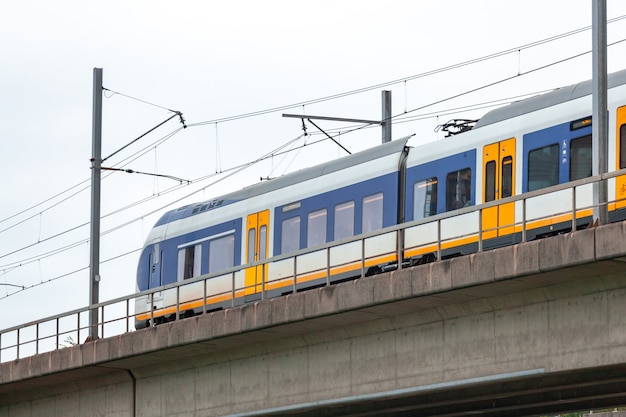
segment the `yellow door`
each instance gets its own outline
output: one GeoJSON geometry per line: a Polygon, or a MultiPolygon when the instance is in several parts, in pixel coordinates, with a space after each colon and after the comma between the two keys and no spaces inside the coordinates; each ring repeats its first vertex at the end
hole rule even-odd
{"type": "MultiPolygon", "coordinates": [[[[509,197],[515,194],[515,137],[485,146],[483,150],[483,202],[488,202],[509,197]]],[[[510,202],[483,210],[483,240],[513,233],[515,216],[514,202],[510,202]]]]}
{"type": "MultiPolygon", "coordinates": [[[[256,262],[267,258],[267,250],[269,238],[268,234],[269,228],[269,209],[261,212],[255,213],[247,216],[246,235],[246,263],[256,262]]],[[[267,280],[267,265],[265,264],[247,268],[245,274],[245,295],[261,292],[261,286],[263,282],[267,280]]]]}
{"type": "MultiPolygon", "coordinates": [[[[616,145],[616,156],[617,154],[616,169],[618,170],[626,167],[626,105],[617,109],[616,145]]],[[[616,177],[616,194],[615,199],[616,201],[615,208],[622,208],[626,207],[626,175],[616,177]]]]}

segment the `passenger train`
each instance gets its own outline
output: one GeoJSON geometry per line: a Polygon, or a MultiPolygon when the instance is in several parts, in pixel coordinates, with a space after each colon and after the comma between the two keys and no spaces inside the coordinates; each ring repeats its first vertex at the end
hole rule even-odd
{"type": "MultiPolygon", "coordinates": [[[[566,215],[569,198],[558,192],[550,193],[523,208],[520,201],[497,203],[501,199],[592,176],[592,92],[591,80],[526,99],[488,112],[471,129],[438,141],[407,148],[408,138],[395,140],[367,150],[271,180],[207,201],[178,208],[164,214],[150,232],[140,257],[137,272],[137,291],[144,291],[251,263],[258,263],[233,274],[219,275],[200,285],[181,287],[178,306],[171,290],[137,298],[135,309],[136,327],[141,328],[174,319],[256,300],[262,295],[270,297],[314,287],[327,281],[334,282],[361,275],[363,266],[371,273],[393,268],[402,256],[402,263],[415,264],[433,261],[439,249],[442,259],[477,251],[478,234],[469,229],[462,216],[449,218],[446,243],[440,246],[432,239],[433,227],[430,223],[406,232],[403,239],[383,238],[369,247],[366,265],[348,253],[356,250],[348,244],[333,249],[333,267],[326,267],[327,255],[312,255],[299,266],[311,272],[286,280],[292,272],[280,263],[258,264],[262,260],[366,234],[392,226],[447,213],[462,212],[461,208],[496,201],[481,211],[482,247],[487,249],[521,242],[523,209],[529,222],[524,227],[525,238],[529,240],[572,230],[572,213],[566,215]]],[[[626,168],[626,90],[625,70],[609,75],[608,83],[608,171],[626,168]]],[[[626,175],[609,180],[609,219],[617,222],[626,218],[626,175]]],[[[576,207],[587,207],[576,212],[574,223],[578,228],[586,226],[591,220],[592,184],[577,187],[576,207]]]]}

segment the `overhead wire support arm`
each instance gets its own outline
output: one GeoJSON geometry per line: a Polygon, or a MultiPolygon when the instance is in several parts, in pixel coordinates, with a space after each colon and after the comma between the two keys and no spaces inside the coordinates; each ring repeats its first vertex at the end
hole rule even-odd
{"type": "Polygon", "coordinates": [[[109,167],[101,167],[100,170],[119,171],[129,173],[134,173],[144,175],[160,177],[167,178],[177,181],[181,183],[185,182],[190,185],[192,182],[191,180],[188,180],[177,177],[171,175],[161,174],[150,173],[132,170],[132,169],[115,168],[109,167]]]}
{"type": "Polygon", "coordinates": [[[183,124],[183,128],[186,128],[185,122],[182,116],[182,112],[175,112],[174,114],[165,120],[144,133],[138,137],[122,147],[117,150],[105,158],[100,161],[103,162],[109,159],[113,156],[125,149],[147,135],[163,125],[172,119],[176,117],[180,117],[181,123],[183,124]]]}
{"type": "Polygon", "coordinates": [[[312,121],[312,119],[320,120],[333,121],[356,123],[371,124],[384,125],[385,121],[373,120],[361,119],[349,118],[345,118],[322,116],[305,115],[291,114],[287,114],[283,113],[282,117],[291,118],[300,118],[303,122],[303,129],[306,135],[306,129],[304,125],[304,118],[309,122],[350,155],[352,153],[331,136],[312,121]]]}
{"type": "Polygon", "coordinates": [[[304,115],[291,114],[287,114],[283,113],[281,117],[294,118],[306,119],[311,121],[311,119],[320,120],[335,121],[355,123],[375,124],[379,125],[384,123],[383,121],[375,120],[371,120],[348,118],[343,118],[322,116],[304,115]]]}
{"type": "Polygon", "coordinates": [[[309,119],[307,119],[308,121],[330,139],[345,151],[349,154],[351,154],[352,153],[348,150],[336,140],[326,132],[309,119]]]}
{"type": "Polygon", "coordinates": [[[12,284],[8,283],[0,283],[0,286],[6,286],[20,288],[21,290],[25,290],[26,288],[25,286],[21,285],[12,284]]]}
{"type": "Polygon", "coordinates": [[[184,120],[182,112],[178,111],[174,112],[179,116],[180,120],[180,122],[183,126],[184,129],[188,128],[185,122],[185,118],[184,120]]]}

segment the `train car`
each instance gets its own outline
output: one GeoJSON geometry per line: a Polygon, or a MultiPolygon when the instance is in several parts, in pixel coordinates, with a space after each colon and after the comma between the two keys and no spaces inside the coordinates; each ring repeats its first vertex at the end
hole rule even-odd
{"type": "MultiPolygon", "coordinates": [[[[141,291],[183,281],[206,274],[368,232],[398,223],[399,179],[399,162],[405,158],[407,137],[333,161],[264,182],[218,198],[170,211],[163,215],[150,232],[140,258],[137,273],[137,290],[141,291]]],[[[291,290],[292,284],[285,278],[280,263],[258,267],[251,267],[235,274],[236,304],[259,299],[260,291],[267,291],[267,296],[279,295],[291,290]],[[261,290],[261,280],[268,284],[261,290]]],[[[151,319],[157,324],[175,318],[176,310],[174,296],[165,291],[156,293],[154,297],[139,297],[136,302],[136,328],[146,327],[151,319]]],[[[210,310],[233,305],[231,290],[233,285],[231,275],[212,279],[206,300],[210,310]]],[[[205,289],[199,285],[184,286],[181,298],[190,301],[178,306],[178,311],[185,315],[194,315],[203,309],[205,289]]],[[[335,280],[344,279],[360,268],[360,263],[355,261],[347,254],[340,256],[339,262],[342,266],[333,271],[335,280]]],[[[299,278],[298,286],[315,286],[324,275],[312,269],[312,273],[299,278]]],[[[396,259],[373,259],[371,263],[392,262],[396,259]]]]}
{"type": "MultiPolygon", "coordinates": [[[[591,176],[592,172],[591,113],[592,109],[591,80],[562,88],[491,111],[482,117],[472,129],[439,142],[430,152],[425,149],[409,153],[406,170],[406,220],[411,221],[455,210],[463,206],[490,202],[591,176]]],[[[526,238],[529,240],[572,230],[572,199],[569,191],[559,191],[526,201],[526,238]]],[[[608,135],[608,170],[613,171],[626,167],[626,146],[620,138],[626,133],[626,70],[608,76],[608,93],[609,128],[608,135]]],[[[491,248],[521,242],[522,201],[497,205],[482,211],[482,235],[484,248],[491,248]]],[[[477,221],[467,221],[469,216],[479,216],[476,212],[449,220],[441,232],[442,238],[446,240],[441,249],[443,258],[476,252],[478,238],[477,221]]],[[[435,235],[434,224],[428,224],[406,231],[404,256],[415,260],[433,259],[435,235]]],[[[626,219],[625,203],[618,200],[625,197],[626,183],[623,176],[609,182],[609,199],[617,202],[609,206],[610,220],[615,221],[626,219]]],[[[585,227],[590,223],[592,212],[592,184],[576,188],[576,206],[584,208],[576,212],[577,228],[585,227]]]]}
{"type": "MultiPolygon", "coordinates": [[[[525,232],[528,240],[572,230],[571,197],[568,191],[557,191],[527,200],[524,210],[521,201],[509,202],[506,198],[591,176],[591,81],[586,81],[494,110],[484,115],[471,130],[431,143],[407,147],[408,138],[393,141],[359,153],[287,175],[211,200],[179,208],[164,214],[151,231],[140,257],[137,273],[137,290],[142,291],[188,280],[193,284],[180,287],[179,293],[163,291],[137,298],[135,309],[137,329],[177,318],[257,300],[260,296],[271,297],[328,283],[326,276],[330,272],[330,282],[361,276],[364,268],[371,273],[392,268],[400,261],[415,264],[433,261],[438,250],[442,259],[477,251],[480,229],[483,249],[521,242],[523,210],[527,221],[525,232]],[[406,230],[399,242],[393,234],[372,240],[364,266],[361,261],[357,242],[343,244],[333,252],[333,267],[326,270],[326,252],[320,250],[300,259],[298,279],[293,279],[293,261],[262,264],[212,278],[206,284],[193,278],[239,266],[372,232],[404,222],[416,224],[406,230]],[[480,211],[468,212],[463,208],[503,200],[480,211]],[[445,216],[440,225],[425,220],[445,216]],[[438,233],[444,243],[437,247],[438,233]]],[[[626,70],[610,75],[608,86],[609,136],[609,172],[626,167],[626,141],[620,140],[626,133],[626,70]]],[[[626,175],[609,181],[610,219],[616,221],[626,218],[626,191],[626,175]]],[[[592,184],[576,188],[576,227],[585,227],[591,220],[592,184]]]]}

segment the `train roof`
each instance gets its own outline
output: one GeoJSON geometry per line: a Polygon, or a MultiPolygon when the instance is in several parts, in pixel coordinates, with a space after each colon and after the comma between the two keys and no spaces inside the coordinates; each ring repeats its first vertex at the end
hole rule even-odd
{"type": "MultiPolygon", "coordinates": [[[[508,119],[572,100],[592,94],[592,80],[588,80],[583,82],[560,88],[548,93],[542,94],[510,104],[506,106],[493,110],[485,114],[475,125],[474,129],[508,119]]],[[[621,85],[626,84],[626,70],[622,70],[608,75],[607,86],[611,88],[621,85]]]]}
{"type": "Polygon", "coordinates": [[[164,214],[155,225],[156,226],[204,212],[209,210],[253,197],[338,171],[392,154],[402,152],[411,136],[395,140],[334,160],[307,168],[267,181],[256,184],[211,200],[191,204],[170,211],[164,214]]]}

